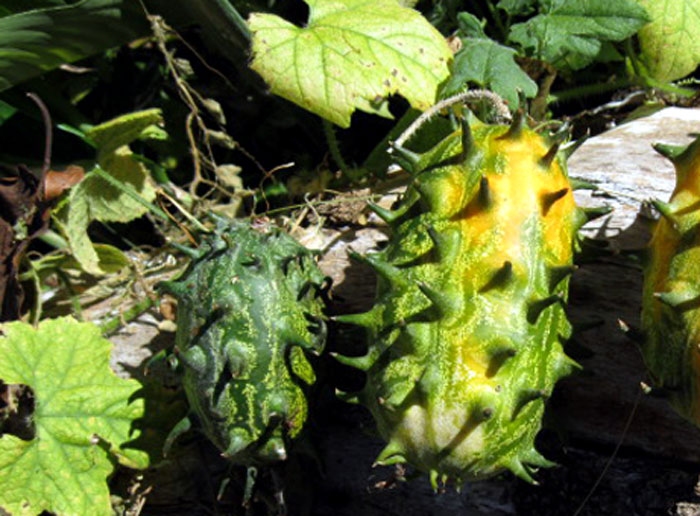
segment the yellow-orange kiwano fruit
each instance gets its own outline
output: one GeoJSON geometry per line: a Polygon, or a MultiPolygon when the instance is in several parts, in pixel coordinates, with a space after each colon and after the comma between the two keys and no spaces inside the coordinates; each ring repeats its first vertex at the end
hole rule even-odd
{"type": "Polygon", "coordinates": [[[655,227],[651,241],[645,271],[642,317],[644,336],[642,350],[645,362],[654,380],[654,387],[666,395],[674,408],[684,417],[700,426],[700,205],[700,138],[684,149],[659,145],[655,148],[673,161],[676,169],[676,186],[668,203],[653,202],[662,215],[655,227]]]}
{"type": "Polygon", "coordinates": [[[379,276],[376,303],[369,312],[340,317],[342,321],[358,324],[367,328],[368,350],[366,356],[337,358],[367,372],[366,386],[355,398],[371,410],[381,434],[388,443],[376,461],[381,464],[406,462],[429,474],[434,487],[450,478],[460,482],[482,479],[507,470],[530,482],[533,469],[551,464],[534,447],[545,404],[557,381],[577,365],[563,353],[562,342],[572,331],[563,309],[572,270],[576,231],[588,218],[576,205],[559,147],[525,126],[518,115],[511,126],[486,125],[473,118],[422,155],[395,147],[396,160],[414,177],[396,210],[374,209],[392,226],[393,234],[387,249],[360,258],[373,266],[379,276]]]}

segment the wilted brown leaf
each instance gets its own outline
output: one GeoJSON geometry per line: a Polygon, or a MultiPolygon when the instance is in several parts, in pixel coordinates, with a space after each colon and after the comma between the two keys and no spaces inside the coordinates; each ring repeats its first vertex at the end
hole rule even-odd
{"type": "Polygon", "coordinates": [[[25,165],[20,165],[10,170],[8,174],[0,178],[0,321],[16,320],[21,316],[24,299],[24,292],[18,279],[18,275],[21,258],[30,242],[48,227],[50,203],[64,191],[83,179],[85,170],[81,167],[71,165],[63,172],[50,170],[50,164],[52,141],[52,124],[47,108],[37,95],[29,92],[28,96],[39,106],[45,126],[45,143],[44,162],[41,172],[37,178],[25,165]]]}
{"type": "Polygon", "coordinates": [[[26,166],[20,165],[7,176],[0,178],[0,320],[5,321],[19,319],[24,301],[24,292],[18,280],[18,275],[21,258],[31,241],[48,227],[51,202],[67,189],[80,181],[84,175],[82,167],[70,166],[63,172],[49,170],[42,179],[37,178],[26,166]]]}
{"type": "Polygon", "coordinates": [[[70,165],[63,171],[49,170],[44,177],[44,190],[43,201],[50,201],[57,198],[67,189],[80,182],[85,177],[85,172],[82,167],[75,165],[70,165]]]}

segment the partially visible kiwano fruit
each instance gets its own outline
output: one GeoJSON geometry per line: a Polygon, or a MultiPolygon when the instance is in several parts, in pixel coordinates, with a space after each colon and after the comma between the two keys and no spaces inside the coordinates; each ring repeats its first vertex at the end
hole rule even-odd
{"type": "Polygon", "coordinates": [[[376,304],[369,312],[338,317],[340,321],[365,326],[368,337],[368,353],[358,357],[337,356],[338,360],[367,372],[366,386],[359,394],[343,394],[350,401],[358,401],[371,410],[381,434],[388,443],[377,459],[378,464],[408,463],[430,475],[433,487],[452,478],[457,483],[487,478],[507,469],[531,483],[534,468],[551,465],[534,447],[546,401],[558,380],[578,367],[563,351],[561,342],[570,336],[571,328],[562,306],[566,299],[577,230],[588,220],[586,213],[575,206],[571,185],[557,144],[527,128],[520,113],[511,126],[486,125],[472,117],[423,155],[398,147],[393,150],[397,161],[414,177],[395,210],[372,207],[393,229],[389,245],[382,252],[356,257],[372,266],[378,275],[376,304]]]}
{"type": "Polygon", "coordinates": [[[676,169],[676,185],[669,202],[653,202],[662,216],[655,226],[649,247],[645,270],[642,316],[642,327],[644,335],[641,346],[644,360],[652,376],[655,388],[667,397],[672,405],[682,416],[700,426],[700,231],[700,137],[686,148],[657,145],[656,150],[671,159],[676,169]]]}
{"type": "Polygon", "coordinates": [[[160,283],[160,290],[174,295],[178,299],[176,349],[184,368],[184,387],[191,409],[206,435],[232,462],[249,466],[285,459],[289,442],[300,434],[307,418],[308,405],[306,391],[316,380],[306,353],[320,354],[326,343],[326,326],[319,294],[328,283],[317,266],[312,253],[279,229],[256,230],[248,222],[220,219],[214,233],[206,238],[197,250],[188,250],[192,263],[178,280],[160,283]]]}

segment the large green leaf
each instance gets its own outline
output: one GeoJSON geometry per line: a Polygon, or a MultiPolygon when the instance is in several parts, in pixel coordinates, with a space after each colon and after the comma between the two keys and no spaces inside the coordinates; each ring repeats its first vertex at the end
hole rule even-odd
{"type": "Polygon", "coordinates": [[[147,467],[146,453],[123,449],[124,444],[138,437],[131,434],[132,422],[143,415],[143,400],[129,401],[140,386],[138,381],[119,379],[109,368],[111,343],[101,337],[99,329],[91,323],[80,323],[68,317],[43,321],[37,329],[20,321],[1,325],[3,336],[0,340],[0,377],[6,384],[23,384],[32,388],[35,399],[35,411],[33,417],[36,433],[32,440],[26,441],[9,434],[0,438],[0,506],[15,516],[40,514],[44,509],[60,515],[81,515],[110,516],[112,512],[106,479],[113,469],[112,457],[130,467],[147,467]]]}
{"type": "Polygon", "coordinates": [[[40,9],[29,11],[0,18],[0,92],[20,82],[63,64],[74,61],[123,43],[147,33],[149,28],[137,1],[130,0],[85,0],[71,6],[40,9]]]}
{"type": "Polygon", "coordinates": [[[251,67],[265,79],[273,92],[343,127],[349,127],[352,113],[355,109],[390,117],[385,98],[397,92],[405,97],[413,107],[423,110],[434,103],[438,86],[447,76],[451,54],[443,37],[416,11],[403,7],[395,0],[305,0],[311,9],[308,24],[300,28],[274,15],[255,13],[248,19],[253,36],[253,59],[251,67]]]}
{"type": "Polygon", "coordinates": [[[450,96],[458,93],[464,89],[466,83],[474,83],[481,87],[492,90],[508,102],[510,106],[517,108],[519,102],[518,97],[518,90],[522,91],[526,97],[534,97],[537,93],[537,85],[518,65],[514,60],[515,50],[501,45],[490,39],[464,38],[462,49],[455,55],[454,70],[443,91],[442,96],[450,96]]]}
{"type": "Polygon", "coordinates": [[[509,36],[510,40],[518,44],[536,58],[541,59],[561,69],[574,70],[582,68],[593,62],[601,50],[603,41],[620,41],[636,33],[649,19],[645,9],[633,0],[541,0],[541,13],[525,22],[513,25],[509,36]]]}
{"type": "MultiPolygon", "coordinates": [[[[93,170],[87,173],[85,179],[71,189],[66,200],[56,214],[55,218],[68,241],[73,255],[87,272],[98,275],[107,272],[100,265],[100,258],[87,233],[88,226],[94,220],[105,222],[127,222],[141,216],[147,212],[145,204],[136,200],[123,189],[119,189],[107,182],[93,170]]],[[[141,162],[134,158],[128,144],[140,137],[151,125],[161,122],[161,113],[159,109],[151,109],[124,115],[94,127],[85,135],[97,145],[97,166],[144,201],[149,202],[155,198],[155,191],[149,179],[147,168],[141,162]]]]}
{"type": "Polygon", "coordinates": [[[0,17],[18,13],[34,9],[50,7],[62,6],[66,5],[63,0],[3,0],[2,5],[0,5],[0,17]]]}
{"type": "Polygon", "coordinates": [[[484,32],[480,20],[468,13],[459,13],[459,34],[463,46],[455,55],[452,74],[441,90],[441,96],[446,97],[459,93],[470,83],[492,90],[506,100],[510,106],[517,108],[519,103],[518,90],[522,91],[527,97],[534,97],[537,93],[537,85],[520,67],[514,60],[516,52],[512,48],[504,46],[488,38],[484,32]]]}
{"type": "Polygon", "coordinates": [[[696,0],[638,0],[647,10],[651,18],[651,22],[639,31],[639,39],[642,57],[648,73],[654,78],[660,81],[672,81],[686,76],[694,71],[700,63],[700,2],[696,0]]]}

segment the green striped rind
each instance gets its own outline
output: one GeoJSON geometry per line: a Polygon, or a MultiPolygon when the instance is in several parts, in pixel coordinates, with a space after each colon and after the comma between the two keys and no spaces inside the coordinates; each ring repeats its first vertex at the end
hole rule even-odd
{"type": "Polygon", "coordinates": [[[176,346],[180,360],[184,365],[184,387],[193,413],[200,422],[203,432],[235,463],[250,465],[285,459],[289,441],[298,436],[307,418],[306,388],[315,382],[315,374],[305,354],[320,354],[325,344],[326,330],[319,293],[325,280],[310,252],[280,230],[258,231],[245,222],[220,220],[214,235],[205,240],[197,250],[189,251],[194,260],[178,281],[161,283],[160,289],[176,296],[178,300],[176,346]]]}
{"type": "Polygon", "coordinates": [[[365,388],[354,398],[369,408],[387,445],[376,461],[381,464],[407,462],[430,475],[434,486],[451,478],[459,484],[509,470],[529,482],[534,469],[551,464],[534,447],[546,401],[558,379],[570,373],[576,364],[563,353],[562,342],[572,332],[562,306],[567,294],[576,231],[587,219],[575,205],[564,165],[544,139],[516,121],[512,127],[489,126],[473,121],[421,156],[395,149],[397,160],[415,176],[401,203],[394,211],[376,210],[394,229],[387,249],[361,258],[375,269],[379,277],[376,304],[369,312],[339,317],[341,321],[365,326],[369,344],[367,356],[336,358],[368,372],[365,388]]]}

